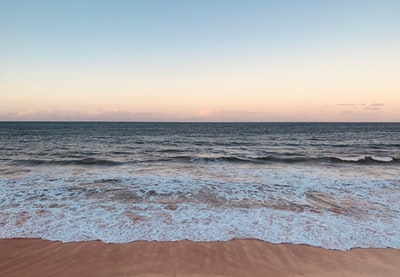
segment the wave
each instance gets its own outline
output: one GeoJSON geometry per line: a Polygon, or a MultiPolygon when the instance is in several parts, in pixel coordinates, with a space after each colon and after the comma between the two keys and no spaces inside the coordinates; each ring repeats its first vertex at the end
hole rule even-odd
{"type": "Polygon", "coordinates": [[[91,165],[110,166],[114,166],[124,164],[123,162],[120,162],[109,160],[90,158],[84,158],[82,159],[58,160],[47,160],[33,159],[17,160],[12,163],[14,163],[20,165],[28,165],[32,166],[47,165],[91,165]]]}
{"type": "Polygon", "coordinates": [[[400,162],[400,159],[391,157],[379,156],[368,156],[346,157],[281,157],[274,156],[254,157],[223,156],[215,157],[199,157],[181,156],[177,156],[172,159],[187,162],[218,162],[241,163],[284,163],[288,164],[297,163],[354,163],[363,164],[386,163],[391,163],[400,162]]]}
{"type": "Polygon", "coordinates": [[[364,164],[383,163],[388,163],[399,162],[400,160],[392,157],[380,156],[350,156],[348,157],[331,157],[329,158],[331,162],[344,163],[355,163],[364,164]]]}
{"type": "Polygon", "coordinates": [[[11,162],[16,165],[35,166],[48,165],[69,166],[73,165],[90,166],[114,166],[139,163],[137,162],[152,163],[178,162],[185,163],[241,163],[264,164],[271,164],[278,163],[287,164],[310,163],[357,164],[363,165],[368,164],[391,164],[400,162],[399,158],[380,156],[359,156],[337,157],[287,157],[269,156],[257,157],[235,156],[218,156],[212,157],[179,155],[181,156],[166,157],[142,160],[136,160],[118,161],[107,159],[86,158],[78,159],[63,159],[55,160],[33,159],[15,160],[11,162]]]}
{"type": "Polygon", "coordinates": [[[177,149],[165,149],[161,150],[158,150],[158,152],[163,153],[177,153],[184,152],[183,150],[177,149]]]}
{"type": "Polygon", "coordinates": [[[193,162],[219,162],[242,163],[285,163],[289,164],[296,163],[346,163],[369,164],[376,164],[395,163],[400,162],[399,158],[388,157],[382,156],[368,156],[346,157],[282,157],[271,156],[259,157],[242,157],[232,156],[210,157],[196,157],[180,156],[174,158],[176,159],[193,162]]]}

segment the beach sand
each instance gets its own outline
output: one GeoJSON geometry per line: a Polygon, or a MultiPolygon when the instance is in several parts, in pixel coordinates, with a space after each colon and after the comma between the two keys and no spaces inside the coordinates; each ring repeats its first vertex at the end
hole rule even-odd
{"type": "Polygon", "coordinates": [[[147,276],[151,277],[172,276],[188,276],[192,277],[209,276],[346,276],[400,276],[400,250],[390,249],[355,249],[348,251],[338,251],[303,245],[279,244],[273,244],[257,240],[247,239],[237,239],[225,242],[219,242],[197,243],[189,241],[169,242],[137,242],[122,244],[106,244],[99,241],[68,243],[54,242],[37,239],[0,239],[0,276],[10,277],[17,276],[75,276],[147,276]]]}

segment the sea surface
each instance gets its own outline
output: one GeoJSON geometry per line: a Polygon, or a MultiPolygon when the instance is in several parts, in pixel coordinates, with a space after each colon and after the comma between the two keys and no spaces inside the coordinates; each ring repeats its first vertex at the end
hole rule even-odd
{"type": "Polygon", "coordinates": [[[0,122],[0,238],[28,237],[62,241],[66,242],[96,240],[119,243],[141,240],[173,241],[187,239],[195,241],[222,241],[234,238],[254,238],[276,243],[307,244],[332,249],[346,250],[351,248],[390,247],[400,249],[400,124],[393,123],[109,123],[28,122],[0,122]]]}

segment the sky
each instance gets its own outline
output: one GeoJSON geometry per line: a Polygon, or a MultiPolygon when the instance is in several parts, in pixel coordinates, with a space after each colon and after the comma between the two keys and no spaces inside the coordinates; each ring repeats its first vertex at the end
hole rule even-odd
{"type": "Polygon", "coordinates": [[[157,0],[128,1],[42,0],[0,0],[0,120],[109,121],[266,121],[352,121],[389,121],[400,122],[400,1],[394,0],[284,0],[280,1],[258,0],[157,0]]]}

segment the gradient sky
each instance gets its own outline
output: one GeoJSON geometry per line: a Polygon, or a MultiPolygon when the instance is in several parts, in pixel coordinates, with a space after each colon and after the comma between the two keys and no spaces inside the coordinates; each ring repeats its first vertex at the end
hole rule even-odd
{"type": "Polygon", "coordinates": [[[90,120],[135,121],[400,121],[400,1],[368,0],[241,1],[203,0],[83,1],[0,0],[0,120],[90,120]]]}

